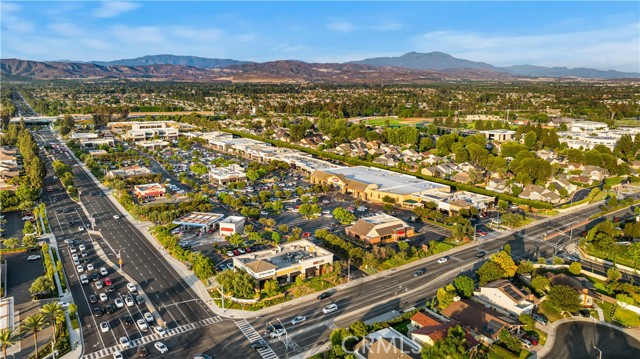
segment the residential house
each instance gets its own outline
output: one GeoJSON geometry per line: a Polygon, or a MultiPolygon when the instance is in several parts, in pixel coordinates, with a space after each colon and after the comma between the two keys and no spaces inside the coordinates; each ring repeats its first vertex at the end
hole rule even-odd
{"type": "Polygon", "coordinates": [[[380,149],[383,143],[380,141],[376,140],[374,141],[370,141],[366,143],[367,148],[371,149],[378,150],[380,149]]]}
{"type": "Polygon", "coordinates": [[[518,333],[522,325],[516,320],[514,320],[492,309],[487,308],[481,304],[470,300],[462,299],[464,300],[455,301],[440,312],[461,325],[470,329],[477,340],[486,344],[491,344],[498,339],[498,335],[501,330],[505,329],[512,333],[518,333]]]}
{"type": "Polygon", "coordinates": [[[466,184],[471,182],[471,177],[465,172],[458,172],[458,173],[451,177],[450,180],[460,183],[466,184]]]}
{"type": "Polygon", "coordinates": [[[508,192],[510,188],[507,180],[503,179],[496,178],[492,178],[488,183],[486,187],[486,189],[500,193],[508,192]]]}
{"type": "Polygon", "coordinates": [[[562,178],[560,178],[551,183],[555,184],[556,189],[561,188],[565,189],[569,194],[571,194],[578,190],[578,186],[574,184],[573,184],[566,179],[562,178]]]}
{"type": "Polygon", "coordinates": [[[438,171],[438,175],[442,177],[448,177],[459,171],[459,170],[454,164],[450,163],[443,163],[436,166],[436,170],[438,171]]]}
{"type": "Polygon", "coordinates": [[[541,150],[536,151],[536,155],[542,159],[547,160],[552,160],[556,158],[557,158],[557,154],[554,151],[550,150],[543,149],[541,150]]]}
{"type": "Polygon", "coordinates": [[[421,346],[417,343],[392,328],[385,328],[368,335],[355,345],[354,352],[356,358],[361,359],[421,359],[421,346]]]}
{"type": "Polygon", "coordinates": [[[502,279],[491,282],[479,287],[478,291],[474,293],[474,298],[479,302],[507,312],[515,318],[522,314],[531,314],[534,308],[534,304],[528,300],[528,296],[524,293],[512,283],[506,280],[502,279]]]}
{"type": "Polygon", "coordinates": [[[601,167],[597,166],[587,165],[589,166],[584,166],[582,173],[583,176],[588,176],[591,180],[596,181],[603,181],[607,176],[608,178],[609,174],[607,170],[601,167]]]}
{"type": "Polygon", "coordinates": [[[372,161],[375,163],[385,165],[391,167],[395,167],[398,163],[398,161],[392,155],[387,153],[387,154],[382,155],[372,161]]]}
{"type": "Polygon", "coordinates": [[[422,154],[412,149],[407,149],[401,152],[402,157],[405,162],[411,162],[418,161],[422,160],[422,154]]]}
{"type": "Polygon", "coordinates": [[[437,177],[438,176],[438,172],[436,167],[425,167],[421,169],[421,174],[424,175],[433,177],[437,177]]]}
{"type": "Polygon", "coordinates": [[[532,184],[528,184],[530,185],[525,186],[522,191],[518,197],[526,199],[536,200],[543,201],[551,203],[559,203],[561,200],[561,196],[552,191],[540,186],[532,184]]]}
{"type": "MultiPolygon", "coordinates": [[[[447,320],[439,320],[424,312],[417,312],[411,319],[409,337],[416,342],[424,346],[425,345],[433,346],[437,342],[446,338],[450,328],[455,326],[455,324],[447,320]]],[[[466,344],[470,351],[474,351],[479,344],[479,343],[471,334],[468,330],[465,330],[466,338],[466,344]]]]}
{"type": "Polygon", "coordinates": [[[576,290],[580,297],[581,305],[585,307],[593,307],[596,302],[602,302],[602,296],[596,292],[595,288],[591,282],[584,277],[572,277],[565,274],[555,274],[547,271],[546,275],[551,285],[563,285],[568,286],[576,290]]]}
{"type": "Polygon", "coordinates": [[[457,165],[460,170],[461,171],[468,172],[475,171],[479,172],[483,172],[483,168],[480,166],[476,164],[468,162],[464,162],[457,165]]]}

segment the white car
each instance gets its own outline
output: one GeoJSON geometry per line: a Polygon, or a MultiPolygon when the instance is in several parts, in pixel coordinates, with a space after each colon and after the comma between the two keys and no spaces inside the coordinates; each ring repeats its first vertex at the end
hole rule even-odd
{"type": "Polygon", "coordinates": [[[84,267],[83,265],[79,265],[76,267],[78,272],[81,273],[84,271],[84,267]]]}
{"type": "Polygon", "coordinates": [[[99,297],[100,302],[104,302],[108,301],[109,298],[108,297],[105,293],[101,293],[100,292],[99,297]]]}
{"type": "Polygon", "coordinates": [[[153,315],[149,312],[145,312],[144,315],[145,320],[149,323],[151,323],[155,320],[154,319],[153,315]]]}
{"type": "Polygon", "coordinates": [[[160,326],[156,326],[153,328],[156,333],[162,336],[166,335],[166,331],[160,326]]]}
{"type": "Polygon", "coordinates": [[[103,288],[103,282],[101,281],[96,281],[95,284],[96,289],[99,290],[103,288]]]}
{"type": "Polygon", "coordinates": [[[133,298],[129,296],[125,296],[125,302],[128,307],[133,306],[135,304],[133,298]]]}
{"type": "Polygon", "coordinates": [[[115,352],[114,350],[113,357],[115,359],[124,359],[124,358],[121,352],[117,350],[115,352]]]}
{"type": "Polygon", "coordinates": [[[438,259],[437,263],[440,264],[442,264],[448,261],[448,258],[447,257],[443,257],[439,259],[438,259]]]}
{"type": "Polygon", "coordinates": [[[164,343],[158,341],[158,342],[155,343],[154,346],[159,352],[163,354],[168,352],[168,349],[164,343]]]}
{"type": "Polygon", "coordinates": [[[41,255],[31,255],[29,256],[28,256],[27,260],[30,261],[37,260],[41,258],[41,255]]]}
{"type": "Polygon", "coordinates": [[[86,246],[84,244],[80,244],[78,247],[78,248],[81,252],[86,251],[86,246]]]}
{"type": "Polygon", "coordinates": [[[107,276],[108,274],[108,272],[106,268],[105,267],[101,267],[99,271],[102,276],[107,276]]]}
{"type": "Polygon", "coordinates": [[[143,319],[138,319],[137,322],[137,324],[140,330],[144,332],[146,332],[148,330],[148,326],[147,322],[143,319]]]}
{"type": "Polygon", "coordinates": [[[286,332],[284,328],[277,328],[277,329],[271,332],[270,335],[270,336],[272,339],[281,337],[281,336],[285,334],[286,332]]]}
{"type": "Polygon", "coordinates": [[[304,316],[297,316],[291,320],[291,325],[295,325],[305,321],[306,319],[306,317],[304,316]]]}
{"type": "Polygon", "coordinates": [[[128,291],[133,293],[137,291],[137,286],[134,284],[129,282],[129,284],[128,282],[126,286],[128,290],[128,291]]]}
{"type": "Polygon", "coordinates": [[[126,337],[124,336],[119,338],[119,343],[122,345],[123,349],[132,348],[133,346],[132,342],[126,337]]]}
{"type": "Polygon", "coordinates": [[[114,219],[118,219],[121,217],[118,215],[114,215],[113,217],[114,219]]]}
{"type": "Polygon", "coordinates": [[[72,254],[72,258],[74,261],[79,259],[79,255],[77,253],[73,253],[75,254],[72,254]]]}
{"type": "Polygon", "coordinates": [[[124,307],[124,303],[122,299],[120,298],[116,298],[114,302],[117,308],[122,308],[124,307]]]}
{"type": "Polygon", "coordinates": [[[100,325],[101,332],[108,332],[110,329],[109,323],[107,322],[101,322],[100,325]]]}
{"type": "Polygon", "coordinates": [[[88,263],[90,264],[87,264],[87,270],[89,271],[93,271],[94,269],[94,265],[92,263],[88,263]]]}
{"type": "Polygon", "coordinates": [[[32,220],[35,218],[32,216],[23,216],[22,219],[23,221],[32,220]]]}
{"type": "Polygon", "coordinates": [[[67,309],[69,307],[70,303],[65,302],[61,301],[59,302],[58,302],[61,307],[65,309],[67,309]]]}
{"type": "Polygon", "coordinates": [[[338,310],[338,306],[335,304],[330,304],[322,309],[323,314],[328,314],[334,312],[338,310]]]}
{"type": "Polygon", "coordinates": [[[264,216],[268,216],[269,214],[270,213],[266,211],[262,211],[261,210],[260,215],[264,216]]]}
{"type": "Polygon", "coordinates": [[[84,227],[83,226],[79,226],[78,229],[78,231],[83,231],[84,229],[84,227]]]}
{"type": "Polygon", "coordinates": [[[227,256],[232,257],[234,256],[234,253],[232,251],[228,251],[226,252],[227,256]]]}

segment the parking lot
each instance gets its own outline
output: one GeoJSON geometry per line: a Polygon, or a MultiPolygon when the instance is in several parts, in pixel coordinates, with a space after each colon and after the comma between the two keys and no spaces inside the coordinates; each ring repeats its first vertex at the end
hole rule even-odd
{"type": "Polygon", "coordinates": [[[32,298],[29,289],[34,280],[45,273],[44,267],[42,259],[28,261],[27,258],[32,255],[41,253],[37,251],[35,252],[11,253],[3,255],[3,259],[7,260],[7,280],[8,296],[13,296],[16,304],[22,304],[31,302],[32,298]]]}
{"type": "Polygon", "coordinates": [[[22,211],[12,211],[10,212],[1,212],[4,217],[2,222],[3,234],[2,238],[10,238],[15,237],[21,239],[23,235],[22,231],[24,227],[24,222],[22,219],[22,211]]]}

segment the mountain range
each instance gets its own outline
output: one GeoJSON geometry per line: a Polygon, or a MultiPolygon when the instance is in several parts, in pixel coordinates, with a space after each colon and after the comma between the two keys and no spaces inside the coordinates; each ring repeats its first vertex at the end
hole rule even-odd
{"type": "Polygon", "coordinates": [[[448,80],[512,80],[520,78],[578,78],[597,79],[640,78],[640,73],[628,73],[611,70],[607,71],[585,68],[548,67],[528,65],[497,67],[487,63],[457,58],[442,52],[419,53],[411,52],[398,57],[379,57],[344,63],[309,63],[293,60],[272,61],[261,63],[228,59],[205,58],[192,56],[156,55],[104,62],[100,61],[84,62],[62,61],[43,62],[15,59],[0,59],[0,72],[5,79],[39,79],[43,80],[60,79],[124,78],[187,81],[266,82],[308,83],[315,82],[358,83],[418,83],[448,80]]]}

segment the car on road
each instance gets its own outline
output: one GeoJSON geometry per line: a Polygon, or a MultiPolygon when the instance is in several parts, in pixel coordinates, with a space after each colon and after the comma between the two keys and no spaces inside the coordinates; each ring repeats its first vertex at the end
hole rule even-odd
{"type": "Polygon", "coordinates": [[[438,259],[437,263],[440,264],[442,264],[448,261],[448,257],[440,257],[442,258],[438,259]]]}
{"type": "Polygon", "coordinates": [[[318,295],[317,299],[320,300],[322,300],[330,297],[333,294],[329,291],[325,292],[324,292],[319,295],[318,295]]]}
{"type": "Polygon", "coordinates": [[[104,282],[105,286],[109,286],[113,284],[113,283],[110,278],[105,278],[104,282]]]}
{"type": "Polygon", "coordinates": [[[101,322],[100,325],[101,332],[103,332],[104,333],[109,331],[110,329],[109,323],[107,322],[101,322]]]}
{"type": "Polygon", "coordinates": [[[116,298],[114,302],[117,308],[122,308],[124,307],[124,303],[122,299],[120,298],[116,298]]]}
{"type": "Polygon", "coordinates": [[[83,231],[84,229],[84,227],[83,226],[79,226],[78,229],[78,231],[83,231]]]}
{"type": "Polygon", "coordinates": [[[114,350],[113,357],[115,359],[124,359],[124,358],[121,352],[117,350],[115,352],[114,350]]]}
{"type": "Polygon", "coordinates": [[[90,304],[94,304],[98,302],[98,300],[96,296],[92,294],[92,295],[89,296],[89,300],[90,304]]]}
{"type": "Polygon", "coordinates": [[[129,292],[133,293],[137,292],[137,286],[134,284],[130,282],[126,284],[126,286],[129,292]]]}
{"type": "Polygon", "coordinates": [[[132,348],[133,346],[132,342],[126,337],[124,336],[119,338],[119,342],[120,344],[123,348],[124,349],[132,348]]]}
{"type": "Polygon", "coordinates": [[[105,302],[109,300],[108,296],[104,293],[100,293],[99,296],[100,302],[105,302]]]}
{"type": "Polygon", "coordinates": [[[96,281],[95,284],[96,289],[98,290],[103,289],[103,285],[102,281],[96,281]]]}
{"type": "Polygon", "coordinates": [[[76,268],[79,273],[82,273],[84,270],[84,266],[81,264],[82,265],[78,265],[76,268]]]}
{"type": "Polygon", "coordinates": [[[140,357],[146,357],[148,354],[148,352],[145,346],[143,345],[142,345],[138,347],[137,351],[137,355],[140,357]]]}
{"type": "Polygon", "coordinates": [[[322,309],[323,314],[328,314],[334,312],[338,310],[338,306],[335,304],[330,304],[322,309]]]}
{"type": "Polygon", "coordinates": [[[310,237],[311,235],[311,233],[309,232],[303,232],[302,235],[304,237],[310,237]]]}
{"type": "Polygon", "coordinates": [[[304,322],[306,320],[306,316],[297,316],[291,320],[291,325],[295,325],[304,322]]]}
{"type": "Polygon", "coordinates": [[[424,268],[422,268],[418,270],[414,273],[414,277],[422,276],[424,273],[425,275],[426,269],[424,268]]]}
{"type": "Polygon", "coordinates": [[[138,326],[141,331],[145,332],[148,330],[148,326],[147,322],[143,319],[138,319],[136,322],[138,326]]]}
{"type": "Polygon", "coordinates": [[[117,215],[113,215],[114,220],[115,219],[119,219],[120,217],[120,216],[116,214],[117,215]]]}
{"type": "Polygon", "coordinates": [[[209,355],[205,354],[197,354],[195,355],[194,355],[193,359],[213,359],[213,357],[209,355]]]}
{"type": "Polygon", "coordinates": [[[283,328],[277,328],[269,334],[272,339],[278,338],[285,334],[286,332],[287,331],[283,328]]]}
{"type": "Polygon", "coordinates": [[[167,353],[169,351],[166,345],[163,343],[159,341],[155,343],[154,346],[161,354],[167,353]]]}
{"type": "Polygon", "coordinates": [[[103,309],[99,307],[96,307],[92,309],[93,314],[95,317],[99,317],[103,315],[104,313],[103,309]]]}
{"type": "Polygon", "coordinates": [[[125,298],[125,302],[128,307],[133,306],[134,306],[135,303],[132,297],[128,296],[123,297],[125,298]]]}
{"type": "Polygon", "coordinates": [[[163,336],[166,335],[166,331],[160,326],[154,326],[154,328],[153,328],[155,332],[156,333],[163,336]]]}
{"type": "Polygon", "coordinates": [[[486,256],[486,252],[484,251],[480,251],[475,254],[476,259],[477,258],[482,258],[486,256]]]}
{"type": "Polygon", "coordinates": [[[94,265],[92,263],[88,263],[90,264],[87,264],[87,271],[93,271],[94,269],[94,265]]]}
{"type": "Polygon", "coordinates": [[[150,312],[145,312],[144,315],[145,320],[149,323],[151,323],[155,320],[153,316],[150,312]]]}
{"type": "Polygon", "coordinates": [[[99,269],[100,275],[105,276],[109,275],[108,274],[108,272],[106,268],[104,267],[102,267],[99,269]]]}
{"type": "Polygon", "coordinates": [[[264,340],[260,339],[251,343],[251,349],[255,350],[267,348],[268,347],[266,342],[264,340]]]}
{"type": "Polygon", "coordinates": [[[31,255],[27,257],[27,261],[32,261],[37,260],[42,258],[41,255],[31,255]]]}

